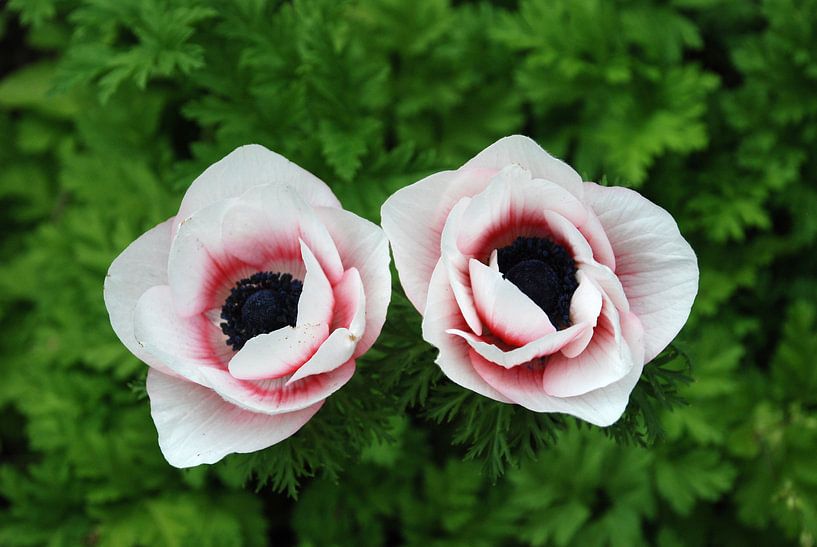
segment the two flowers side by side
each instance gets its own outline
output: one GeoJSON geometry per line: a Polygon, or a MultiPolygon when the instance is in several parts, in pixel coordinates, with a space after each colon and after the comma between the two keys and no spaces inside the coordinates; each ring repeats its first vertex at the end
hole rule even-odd
{"type": "Polygon", "coordinates": [[[669,214],[634,191],[584,182],[572,168],[549,155],[528,137],[511,136],[494,143],[456,171],[438,172],[393,194],[382,207],[382,228],[344,210],[326,183],[282,157],[257,145],[243,146],[206,170],[189,188],[176,215],[138,238],[115,259],[105,280],[104,297],[114,331],[129,350],[149,366],[147,389],[162,452],[170,464],[181,468],[216,462],[227,454],[260,451],[292,435],[316,414],[325,400],[353,376],[356,359],[371,347],[383,327],[390,298],[389,242],[406,296],[423,316],[422,336],[439,350],[436,363],[453,382],[487,397],[540,412],[563,412],[604,427],[619,419],[645,364],[671,342],[688,317],[698,286],[697,259],[669,214]]]}

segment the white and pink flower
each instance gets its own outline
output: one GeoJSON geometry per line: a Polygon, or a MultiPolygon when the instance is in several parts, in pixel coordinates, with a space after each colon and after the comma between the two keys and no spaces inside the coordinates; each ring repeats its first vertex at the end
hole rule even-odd
{"type": "Polygon", "coordinates": [[[698,288],[697,258],[669,213],[632,190],[585,182],[570,166],[552,157],[528,137],[512,136],[497,141],[456,171],[438,172],[394,193],[382,207],[382,225],[391,243],[400,279],[409,300],[423,315],[423,337],[440,350],[436,362],[450,379],[466,388],[501,402],[518,404],[533,411],[568,413],[602,427],[614,423],[622,414],[645,365],[672,341],[687,319],[698,288]]]}
{"type": "Polygon", "coordinates": [[[391,293],[388,246],[381,228],[341,208],[337,198],[321,180],[277,154],[257,145],[242,146],[209,168],[194,181],[184,197],[177,215],[145,233],[122,252],[112,264],[105,281],[104,297],[114,331],[129,350],[150,366],[147,389],[162,452],[173,466],[186,467],[218,461],[229,453],[246,453],[265,448],[294,434],[319,410],[326,398],[346,383],[354,373],[356,359],[370,348],[383,326],[391,293]]]}

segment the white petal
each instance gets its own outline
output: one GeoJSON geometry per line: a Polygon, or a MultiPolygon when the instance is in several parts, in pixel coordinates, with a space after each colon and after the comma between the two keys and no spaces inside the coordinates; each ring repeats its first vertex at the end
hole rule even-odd
{"type": "Polygon", "coordinates": [[[577,274],[578,286],[572,297],[570,307],[570,319],[572,324],[586,323],[594,328],[586,329],[582,334],[562,348],[561,353],[567,357],[574,357],[584,351],[591,339],[600,313],[602,309],[602,293],[594,282],[582,270],[578,270],[577,274]]]}
{"type": "Polygon", "coordinates": [[[441,255],[440,262],[447,271],[447,275],[453,294],[462,314],[470,329],[478,335],[482,335],[482,325],[474,301],[470,280],[468,258],[461,253],[457,243],[457,237],[464,214],[470,202],[470,198],[463,198],[455,205],[446,221],[441,238],[441,255]]]}
{"type": "Polygon", "coordinates": [[[360,356],[370,348],[379,335],[385,320],[392,292],[388,245],[384,232],[376,225],[345,210],[328,208],[315,208],[316,213],[329,231],[336,245],[345,269],[355,268],[359,271],[365,295],[365,330],[355,349],[354,357],[360,356]]]}
{"type": "Polygon", "coordinates": [[[601,264],[605,265],[613,271],[615,270],[615,256],[608,238],[598,218],[592,209],[588,209],[588,216],[586,222],[582,225],[578,227],[592,249],[594,259],[601,264]]]}
{"type": "Polygon", "coordinates": [[[224,399],[246,410],[270,414],[281,414],[303,409],[323,400],[342,387],[353,376],[355,369],[355,360],[349,360],[341,366],[326,373],[310,376],[296,382],[288,383],[288,377],[259,380],[238,380],[222,369],[208,368],[202,369],[202,374],[209,386],[224,399]]]}
{"type": "Polygon", "coordinates": [[[138,344],[134,335],[134,312],[139,299],[150,287],[167,284],[167,275],[168,257],[171,244],[170,233],[174,219],[171,218],[148,231],[131,243],[112,263],[105,278],[103,296],[113,330],[127,349],[142,361],[161,370],[168,371],[161,361],[143,350],[142,346],[138,344]]]}
{"type": "Polygon", "coordinates": [[[333,312],[332,323],[332,328],[347,328],[356,338],[360,338],[363,333],[367,323],[366,318],[367,300],[361,276],[357,269],[353,267],[347,270],[339,283],[333,287],[333,291],[335,304],[333,312]]]}
{"type": "Polygon", "coordinates": [[[286,326],[272,332],[253,337],[233,356],[229,363],[229,371],[236,379],[253,380],[282,377],[291,374],[304,364],[328,337],[334,303],[334,298],[332,288],[322,269],[306,244],[301,240],[301,250],[307,273],[298,305],[298,313],[295,327],[286,326]]]}
{"type": "Polygon", "coordinates": [[[462,329],[467,327],[454,298],[445,267],[440,264],[436,267],[429,286],[428,301],[422,323],[422,333],[425,340],[439,349],[439,354],[435,361],[447,377],[460,386],[495,400],[503,402],[511,401],[485,382],[475,371],[470,362],[468,345],[461,338],[449,334],[445,331],[455,328],[462,329]]]}
{"type": "Polygon", "coordinates": [[[461,198],[471,196],[483,190],[496,171],[491,169],[475,169],[464,171],[446,171],[434,174],[399,190],[390,196],[381,208],[382,226],[391,244],[401,283],[408,298],[419,312],[423,312],[432,273],[440,256],[440,240],[443,227],[452,208],[461,198]]]}
{"type": "Polygon", "coordinates": [[[630,306],[628,300],[621,282],[614,272],[608,267],[599,263],[583,263],[579,265],[578,270],[584,274],[594,282],[601,290],[605,294],[611,299],[616,308],[620,311],[630,311],[630,306]]]}
{"type": "Polygon", "coordinates": [[[609,239],[616,258],[616,274],[621,282],[632,310],[643,324],[646,349],[645,359],[651,360],[675,337],[686,321],[698,289],[698,268],[695,253],[679,232],[676,222],[669,213],[632,190],[621,188],[607,188],[592,184],[586,184],[586,201],[592,206],[609,239]]]}
{"type": "Polygon", "coordinates": [[[545,312],[517,287],[502,276],[500,272],[485,265],[475,259],[471,259],[469,263],[470,278],[476,306],[478,313],[491,332],[508,344],[520,346],[556,331],[545,312]]]}
{"type": "Polygon", "coordinates": [[[229,362],[229,373],[236,378],[243,380],[255,380],[284,377],[291,374],[307,361],[327,338],[329,327],[325,324],[310,324],[299,327],[285,326],[273,332],[258,335],[248,340],[229,362]]]}
{"type": "Polygon", "coordinates": [[[300,254],[299,238],[304,240],[318,259],[331,283],[336,284],[343,272],[342,263],[333,239],[312,208],[291,187],[274,185],[254,187],[243,194],[224,216],[221,235],[225,250],[245,263],[260,264],[273,260],[294,259],[300,254]]]}
{"type": "Polygon", "coordinates": [[[565,188],[578,198],[582,198],[582,178],[569,165],[555,158],[542,149],[538,144],[528,137],[520,135],[512,135],[499,140],[485,149],[464,165],[462,169],[469,168],[491,168],[499,170],[508,165],[515,164],[522,166],[531,172],[535,178],[539,178],[551,181],[565,188]]]}
{"type": "Polygon", "coordinates": [[[486,342],[472,333],[454,328],[445,331],[451,334],[463,338],[473,350],[483,358],[496,365],[506,368],[511,368],[528,363],[538,358],[547,356],[558,352],[566,345],[581,335],[585,330],[593,328],[588,324],[578,324],[559,331],[553,332],[519,347],[509,350],[504,350],[493,344],[486,342]]]}
{"type": "Polygon", "coordinates": [[[491,253],[489,259],[488,265],[492,270],[499,271],[498,260],[498,253],[497,249],[494,249],[491,253]]]}
{"type": "Polygon", "coordinates": [[[570,397],[584,394],[609,385],[622,379],[634,366],[631,352],[622,336],[619,315],[608,298],[605,298],[598,324],[593,333],[592,339],[582,353],[570,359],[560,352],[549,357],[543,373],[543,385],[545,393],[557,397],[570,397]]]}
{"type": "Polygon", "coordinates": [[[256,144],[252,144],[240,147],[209,167],[193,182],[183,198],[177,218],[180,223],[198,210],[222,200],[239,196],[254,186],[269,184],[285,185],[295,188],[306,202],[315,206],[340,207],[340,203],[326,184],[310,173],[278,154],[256,144]]]}
{"type": "Polygon", "coordinates": [[[141,348],[158,359],[174,373],[197,383],[206,384],[201,371],[208,368],[224,369],[227,356],[232,353],[230,349],[224,342],[224,337],[212,323],[203,315],[184,317],[177,315],[173,307],[170,287],[162,285],[147,290],[138,301],[134,315],[134,336],[141,348]]]}
{"type": "Polygon", "coordinates": [[[269,447],[293,435],[321,408],[322,401],[302,410],[285,414],[269,415],[249,412],[227,402],[211,390],[193,383],[164,374],[155,370],[149,370],[146,389],[150,398],[151,413],[158,432],[160,449],[168,462],[175,467],[183,468],[215,463],[230,453],[250,453],[269,447]]]}
{"type": "Polygon", "coordinates": [[[295,327],[322,324],[330,325],[332,313],[335,304],[333,290],[327,275],[310,248],[304,240],[299,240],[301,254],[306,270],[302,292],[298,305],[298,313],[295,327]]]}
{"type": "Polygon", "coordinates": [[[225,200],[199,210],[192,216],[182,222],[171,246],[168,264],[168,276],[173,298],[174,308],[180,316],[189,317],[213,308],[222,306],[232,287],[237,280],[260,271],[257,266],[243,262],[230,255],[223,245],[221,225],[226,213],[238,202],[234,200],[225,200]]]}
{"type": "Polygon", "coordinates": [[[474,368],[480,376],[490,385],[517,404],[536,412],[558,412],[572,415],[598,426],[609,426],[620,418],[625,409],[631,393],[640,376],[643,366],[637,361],[626,376],[617,382],[579,396],[562,398],[546,395],[542,385],[542,368],[536,367],[521,366],[508,369],[492,364],[473,351],[471,354],[474,368]]]}
{"type": "Polygon", "coordinates": [[[294,372],[287,384],[294,382],[306,377],[331,371],[339,367],[352,358],[366,326],[366,298],[360,275],[356,269],[352,268],[347,271],[339,284],[334,287],[335,295],[335,306],[333,318],[333,325],[335,329],[321,345],[310,359],[294,372]]]}
{"type": "MultiPolygon", "coordinates": [[[[587,247],[586,254],[592,255],[589,246],[575,227],[584,223],[587,217],[587,211],[584,205],[569,192],[555,183],[539,179],[531,179],[530,172],[517,165],[510,165],[497,174],[486,189],[471,200],[468,208],[463,214],[457,234],[457,245],[463,254],[485,260],[492,250],[510,244],[519,236],[541,236],[543,231],[552,231],[548,213],[563,217],[572,229],[571,240],[580,240],[587,247]]],[[[564,229],[560,223],[553,227],[561,234],[564,229]]]]}
{"type": "Polygon", "coordinates": [[[288,385],[308,377],[333,371],[343,365],[351,359],[357,343],[357,339],[348,329],[342,328],[332,332],[308,361],[295,371],[287,381],[288,385]]]}
{"type": "Polygon", "coordinates": [[[551,211],[545,211],[543,215],[547,228],[551,235],[552,239],[564,246],[579,265],[588,263],[592,264],[596,263],[593,257],[593,252],[588,242],[574,224],[558,213],[551,211]]]}

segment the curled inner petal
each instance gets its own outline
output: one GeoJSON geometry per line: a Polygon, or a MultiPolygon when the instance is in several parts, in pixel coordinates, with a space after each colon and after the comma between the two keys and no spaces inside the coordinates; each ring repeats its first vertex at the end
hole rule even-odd
{"type": "Polygon", "coordinates": [[[566,328],[570,323],[570,305],[571,299],[578,285],[575,262],[565,248],[547,238],[519,237],[510,245],[497,250],[497,258],[499,269],[509,281],[515,285],[545,312],[554,326],[559,329],[566,328]]]}

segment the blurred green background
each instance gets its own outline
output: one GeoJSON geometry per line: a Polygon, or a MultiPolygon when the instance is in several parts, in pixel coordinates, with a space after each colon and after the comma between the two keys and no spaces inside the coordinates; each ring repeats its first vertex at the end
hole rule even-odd
{"type": "MultiPolygon", "coordinates": [[[[817,533],[817,4],[815,0],[520,0],[468,2],[449,0],[296,1],[116,0],[9,0],[0,14],[0,545],[220,546],[239,545],[815,545],[817,533]],[[361,393],[354,427],[309,425],[301,438],[266,457],[285,466],[239,457],[209,468],[178,472],[162,460],[143,390],[144,367],[121,346],[108,325],[101,284],[109,263],[138,234],[174,213],[186,187],[203,168],[242,143],[257,142],[283,154],[330,183],[347,208],[378,222],[380,204],[392,191],[433,171],[454,168],[500,136],[524,132],[592,180],[633,187],[672,212],[700,257],[701,286],[691,319],[677,343],[692,358],[695,381],[682,391],[689,405],[661,416],[666,436],[650,448],[617,444],[596,429],[569,426],[554,444],[494,480],[416,406],[380,405],[375,399],[379,370],[400,368],[407,350],[390,344],[390,331],[335,404],[342,418],[361,393]]],[[[414,341],[413,366],[433,367],[428,348],[414,341]]],[[[379,396],[394,402],[385,383],[379,396]]],[[[397,298],[394,314],[408,313],[397,298]]]]}

